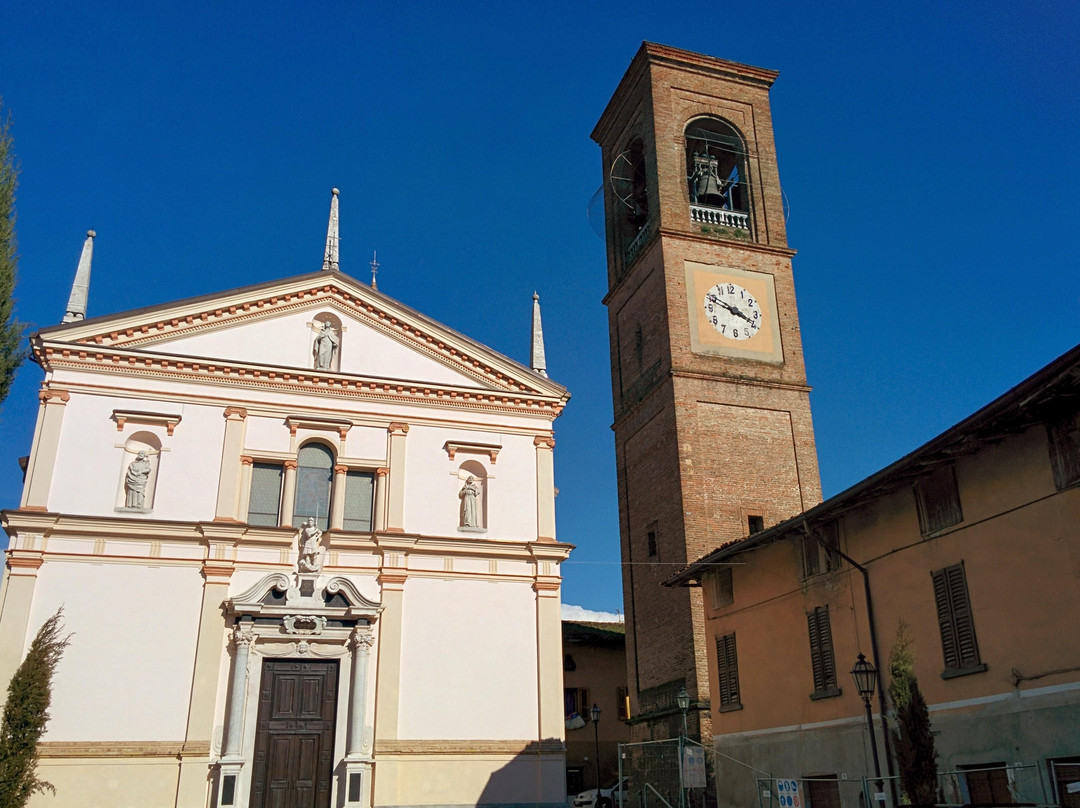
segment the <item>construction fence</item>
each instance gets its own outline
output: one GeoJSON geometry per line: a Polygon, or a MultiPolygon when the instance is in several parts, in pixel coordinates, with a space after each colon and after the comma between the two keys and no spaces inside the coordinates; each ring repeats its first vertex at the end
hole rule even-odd
{"type": "MultiPolygon", "coordinates": [[[[672,739],[619,745],[619,777],[627,779],[624,803],[613,808],[895,808],[894,795],[900,795],[899,779],[846,776],[779,778],[687,738],[672,739]]],[[[940,808],[967,806],[1030,806],[1034,808],[1080,808],[1080,764],[1019,764],[938,772],[940,808]]]]}

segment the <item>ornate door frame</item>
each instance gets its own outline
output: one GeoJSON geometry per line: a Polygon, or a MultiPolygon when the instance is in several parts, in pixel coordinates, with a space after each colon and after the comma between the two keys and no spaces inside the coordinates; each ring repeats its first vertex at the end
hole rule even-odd
{"type": "Polygon", "coordinates": [[[383,607],[365,597],[348,577],[328,577],[315,573],[273,574],[266,576],[248,590],[226,602],[225,611],[232,624],[233,655],[227,696],[225,728],[213,804],[222,808],[247,808],[250,797],[258,711],[258,694],[264,658],[340,659],[333,768],[338,775],[331,794],[334,804],[355,808],[369,808],[373,770],[373,728],[367,720],[368,659],[375,640],[374,630],[383,607]]]}

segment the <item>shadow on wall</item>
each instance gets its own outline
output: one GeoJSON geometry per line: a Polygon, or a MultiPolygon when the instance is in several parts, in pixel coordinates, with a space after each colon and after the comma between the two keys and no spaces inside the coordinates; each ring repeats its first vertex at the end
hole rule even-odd
{"type": "Polygon", "coordinates": [[[565,808],[566,802],[565,777],[565,747],[562,740],[553,738],[529,743],[525,750],[491,775],[477,802],[477,806],[513,806],[517,808],[547,807],[556,806],[565,808]]]}

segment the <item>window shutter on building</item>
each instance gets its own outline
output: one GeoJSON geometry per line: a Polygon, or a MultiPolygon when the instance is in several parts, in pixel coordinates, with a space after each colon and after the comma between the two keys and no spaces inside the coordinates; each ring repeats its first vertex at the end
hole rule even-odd
{"type": "Polygon", "coordinates": [[[1056,488],[1064,488],[1080,480],[1080,417],[1074,413],[1048,426],[1050,441],[1050,455],[1056,488]]]}
{"type": "Polygon", "coordinates": [[[963,518],[955,473],[952,465],[938,470],[920,479],[915,486],[915,494],[921,534],[927,535],[961,522],[963,518]]]}
{"type": "Polygon", "coordinates": [[[978,666],[980,662],[963,563],[932,572],[932,576],[946,670],[956,670],[978,666]]]}
{"type": "Polygon", "coordinates": [[[815,694],[835,690],[837,686],[835,659],[831,635],[831,629],[828,606],[816,608],[807,614],[813,677],[815,694]]]}
{"type": "Polygon", "coordinates": [[[735,637],[735,633],[716,637],[717,664],[719,685],[719,694],[721,706],[736,705],[740,704],[735,637]]]}

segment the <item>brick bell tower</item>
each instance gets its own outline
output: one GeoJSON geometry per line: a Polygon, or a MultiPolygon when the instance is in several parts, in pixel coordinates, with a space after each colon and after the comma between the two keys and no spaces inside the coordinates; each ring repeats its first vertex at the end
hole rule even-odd
{"type": "Polygon", "coordinates": [[[689,732],[708,744],[712,736],[707,657],[718,652],[705,640],[702,590],[660,586],[673,572],[723,543],[744,537],[820,502],[820,484],[792,272],[770,115],[769,91],[777,72],[645,42],[634,58],[591,136],[602,148],[609,289],[603,302],[608,308],[631,711],[635,740],[675,737],[682,729],[676,695],[683,686],[690,695],[689,732]]]}

